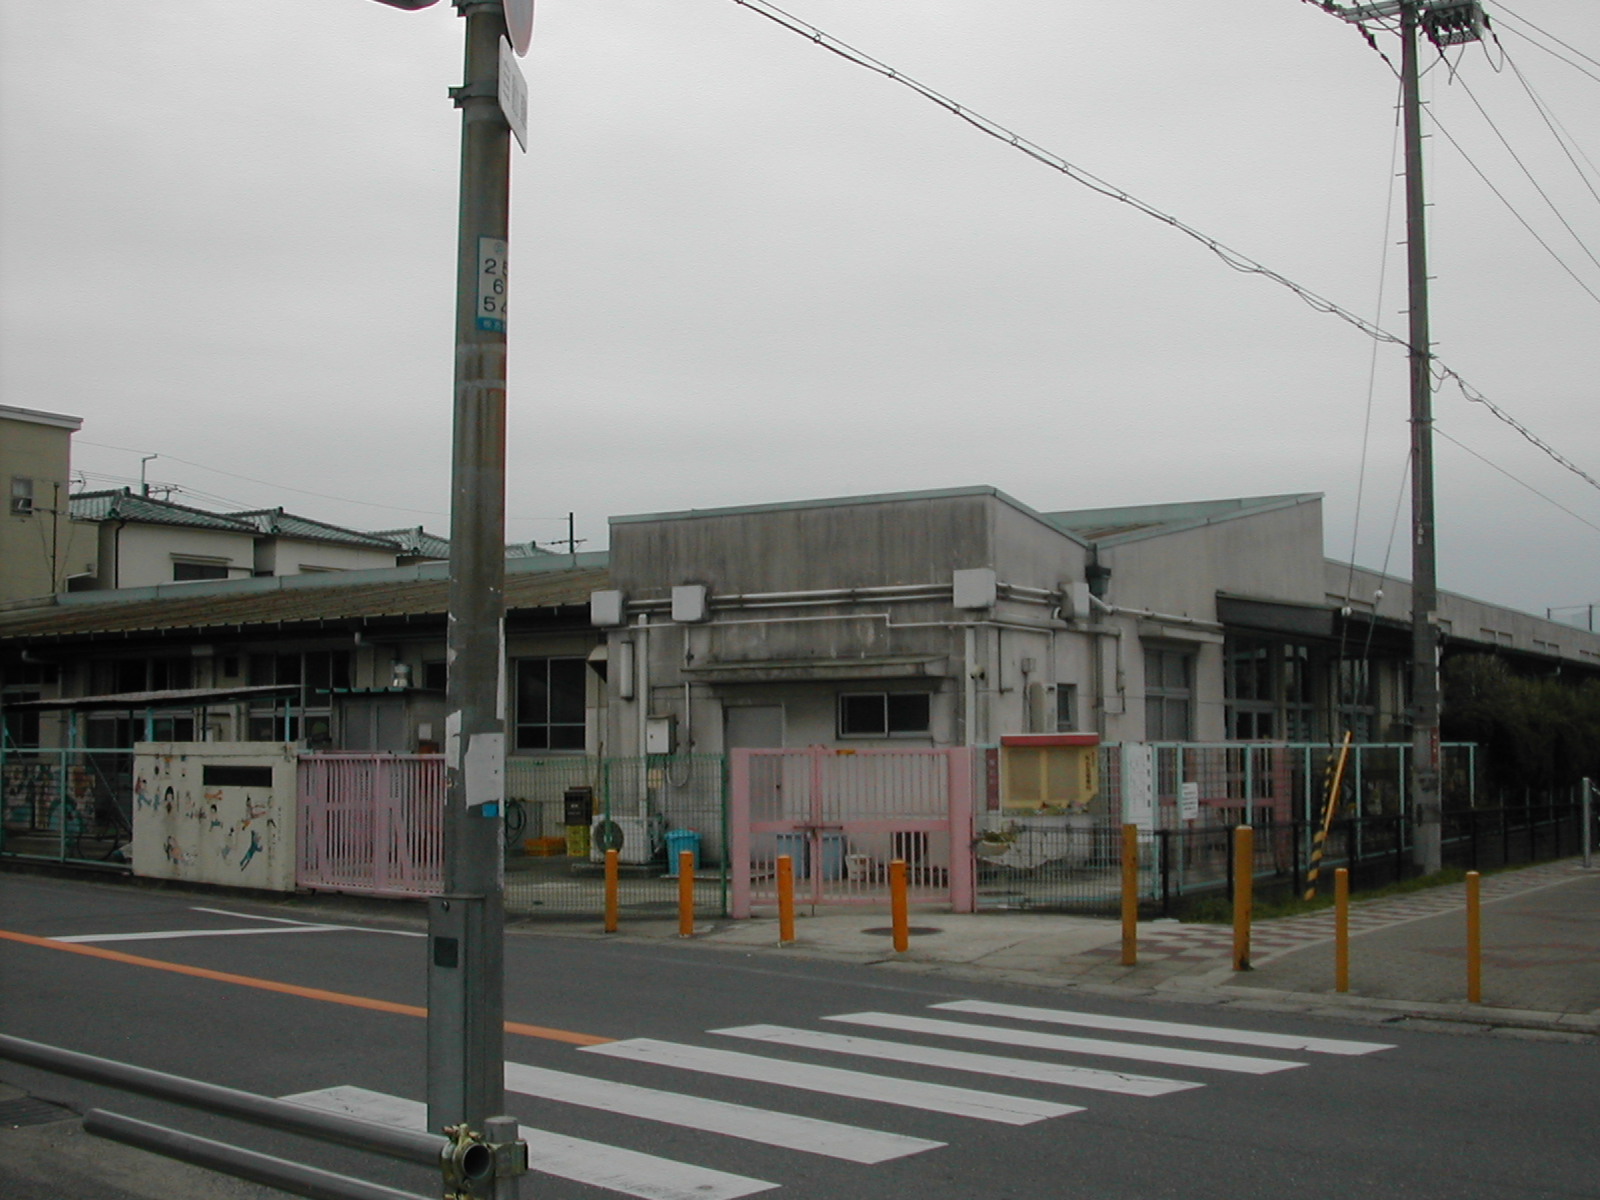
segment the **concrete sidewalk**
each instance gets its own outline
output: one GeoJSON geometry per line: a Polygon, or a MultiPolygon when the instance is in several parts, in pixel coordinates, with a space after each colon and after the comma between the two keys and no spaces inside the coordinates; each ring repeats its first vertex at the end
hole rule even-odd
{"type": "MultiPolygon", "coordinates": [[[[887,910],[824,911],[797,919],[795,944],[779,948],[775,915],[700,926],[693,943],[800,958],[810,957],[1014,984],[1300,1011],[1329,1011],[1375,1021],[1408,1018],[1600,1036],[1600,873],[1569,859],[1483,878],[1483,1004],[1466,1003],[1465,886],[1457,884],[1392,898],[1353,902],[1351,909],[1351,992],[1333,991],[1333,911],[1255,923],[1249,972],[1231,970],[1232,928],[1157,920],[1140,924],[1137,965],[1122,966],[1120,925],[1116,920],[1037,913],[912,913],[910,948],[904,955],[893,952],[887,910]]],[[[676,921],[625,922],[623,937],[676,938],[676,921]]]]}

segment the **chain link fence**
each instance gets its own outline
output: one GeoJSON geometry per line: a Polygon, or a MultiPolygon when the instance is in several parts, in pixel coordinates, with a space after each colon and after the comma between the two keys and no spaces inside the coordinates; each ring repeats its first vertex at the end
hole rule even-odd
{"type": "Polygon", "coordinates": [[[7,749],[0,757],[0,854],[20,858],[109,865],[128,870],[133,814],[133,756],[131,750],[59,749],[7,749]]]}

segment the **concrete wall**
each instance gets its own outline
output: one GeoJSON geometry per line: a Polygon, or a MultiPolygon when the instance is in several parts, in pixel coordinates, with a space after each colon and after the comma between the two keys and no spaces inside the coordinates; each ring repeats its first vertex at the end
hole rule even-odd
{"type": "Polygon", "coordinates": [[[0,602],[45,596],[64,589],[66,576],[82,572],[92,559],[80,528],[66,516],[69,494],[70,438],[79,423],[77,418],[0,408],[0,602]],[[32,481],[34,511],[30,516],[11,513],[11,489],[14,476],[32,481]]]}
{"type": "Polygon", "coordinates": [[[161,525],[152,525],[107,521],[99,524],[99,579],[103,588],[134,588],[173,583],[173,563],[180,559],[224,559],[230,578],[250,577],[254,568],[254,537],[250,533],[161,525]]]}
{"type": "Polygon", "coordinates": [[[136,876],[289,892],[295,886],[297,777],[296,747],[290,743],[139,743],[135,748],[133,869],[136,876]],[[217,773],[233,768],[253,768],[267,782],[242,784],[217,780],[217,773]],[[207,767],[214,777],[207,782],[207,767]]]}
{"type": "Polygon", "coordinates": [[[264,537],[257,540],[253,561],[256,574],[291,575],[314,571],[336,571],[379,569],[395,567],[397,555],[393,550],[342,545],[326,542],[279,537],[264,537]]]}

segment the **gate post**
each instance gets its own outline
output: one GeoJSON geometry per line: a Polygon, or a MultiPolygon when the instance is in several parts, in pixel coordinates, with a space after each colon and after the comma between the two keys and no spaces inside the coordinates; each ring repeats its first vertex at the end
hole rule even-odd
{"type": "Polygon", "coordinates": [[[976,907],[974,846],[975,834],[973,784],[973,765],[971,748],[953,748],[946,751],[948,770],[948,808],[950,853],[949,874],[951,912],[964,913],[974,912],[976,907]]]}
{"type": "Polygon", "coordinates": [[[752,750],[735,748],[729,753],[730,771],[730,791],[728,811],[729,880],[731,887],[729,913],[733,919],[747,919],[750,915],[751,867],[750,822],[750,783],[752,750]]]}

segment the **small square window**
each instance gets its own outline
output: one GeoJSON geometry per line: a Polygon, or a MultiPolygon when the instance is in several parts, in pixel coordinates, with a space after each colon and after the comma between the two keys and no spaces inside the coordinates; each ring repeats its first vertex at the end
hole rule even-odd
{"type": "Polygon", "coordinates": [[[34,511],[34,482],[31,478],[13,477],[11,481],[10,494],[10,511],[13,515],[30,516],[34,511]]]}

